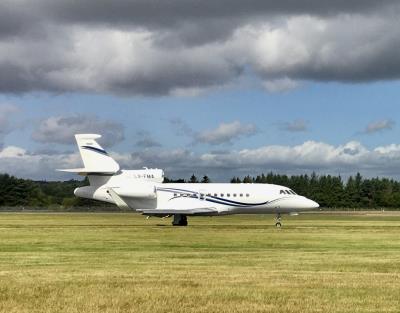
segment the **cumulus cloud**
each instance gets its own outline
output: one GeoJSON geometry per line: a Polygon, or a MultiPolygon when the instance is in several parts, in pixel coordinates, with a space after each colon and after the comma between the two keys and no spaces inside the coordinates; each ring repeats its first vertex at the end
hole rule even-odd
{"type": "Polygon", "coordinates": [[[290,0],[276,1],[262,0],[241,1],[219,0],[210,2],[186,1],[156,1],[153,6],[143,0],[92,1],[38,0],[34,2],[25,0],[14,1],[7,0],[0,2],[0,93],[21,93],[40,91],[57,93],[68,92],[110,93],[120,95],[163,95],[194,96],[208,89],[237,83],[244,73],[253,73],[269,91],[279,92],[296,88],[299,81],[326,81],[361,82],[396,79],[400,78],[400,56],[397,52],[400,46],[400,4],[396,0],[378,1],[367,0],[337,1],[326,1],[314,0],[303,2],[290,0]]]}
{"type": "MultiPolygon", "coordinates": [[[[264,146],[252,149],[232,150],[217,151],[204,153],[196,153],[187,149],[159,149],[156,153],[148,149],[142,149],[132,153],[110,153],[125,169],[137,169],[145,166],[163,168],[169,177],[189,177],[193,172],[207,174],[220,181],[225,181],[234,176],[250,174],[254,175],[263,172],[273,171],[281,173],[296,174],[311,172],[350,175],[358,171],[367,176],[385,176],[400,178],[400,145],[393,144],[369,149],[357,141],[352,141],[342,145],[335,146],[323,142],[307,141],[302,144],[293,146],[277,145],[264,146]]],[[[55,179],[65,178],[65,174],[54,172],[55,168],[71,168],[81,166],[81,161],[78,153],[43,154],[37,153],[33,154],[20,147],[8,146],[0,151],[0,172],[6,172],[21,177],[27,177],[37,179],[55,179]]]]}
{"type": "Polygon", "coordinates": [[[83,164],[78,153],[73,153],[45,154],[47,153],[41,154],[37,153],[33,154],[26,150],[20,147],[8,146],[0,151],[0,173],[7,173],[19,177],[40,180],[44,179],[49,180],[65,179],[68,175],[56,171],[57,168],[74,168],[79,167],[83,164]]]}
{"type": "Polygon", "coordinates": [[[369,134],[371,134],[387,130],[392,130],[395,125],[395,123],[393,120],[389,119],[382,119],[384,120],[380,120],[372,122],[368,124],[364,131],[364,133],[369,134]]]}
{"type": "Polygon", "coordinates": [[[195,137],[196,142],[205,143],[215,145],[226,143],[231,144],[233,140],[238,139],[245,136],[247,137],[253,135],[257,132],[257,127],[253,124],[244,124],[238,121],[236,121],[229,123],[221,123],[217,128],[200,132],[195,137]]]}
{"type": "MultiPolygon", "coordinates": [[[[221,179],[228,179],[236,175],[256,174],[269,171],[292,174],[297,173],[318,172],[349,175],[359,171],[368,176],[382,175],[400,178],[400,145],[379,146],[374,149],[368,149],[359,142],[353,141],[342,145],[336,146],[321,142],[307,141],[302,144],[294,146],[275,145],[259,147],[259,148],[197,154],[186,149],[168,150],[155,154],[148,151],[141,151],[132,155],[133,165],[139,166],[156,166],[165,168],[168,175],[185,177],[194,171],[211,174],[221,179]]],[[[129,165],[130,161],[125,158],[125,165],[129,165]]]]}
{"type": "Polygon", "coordinates": [[[281,126],[281,129],[285,131],[292,132],[303,132],[308,130],[308,126],[306,121],[302,119],[297,119],[290,122],[283,123],[281,126]]]}
{"type": "Polygon", "coordinates": [[[124,128],[122,124],[108,120],[102,120],[94,116],[73,115],[71,116],[53,116],[43,120],[37,125],[32,134],[32,139],[38,142],[50,144],[52,143],[61,144],[71,144],[75,142],[74,135],[81,133],[97,133],[102,134],[101,143],[105,146],[111,146],[122,141],[124,138],[124,128]]]}

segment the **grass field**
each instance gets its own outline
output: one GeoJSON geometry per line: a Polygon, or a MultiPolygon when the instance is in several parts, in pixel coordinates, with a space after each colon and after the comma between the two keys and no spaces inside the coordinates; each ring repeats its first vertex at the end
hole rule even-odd
{"type": "Polygon", "coordinates": [[[137,214],[99,213],[1,213],[0,218],[0,312],[152,312],[400,312],[400,215],[395,213],[357,214],[306,214],[294,217],[284,217],[282,230],[274,228],[273,216],[238,216],[188,219],[190,226],[186,228],[172,227],[169,219],[145,219],[137,214]]]}

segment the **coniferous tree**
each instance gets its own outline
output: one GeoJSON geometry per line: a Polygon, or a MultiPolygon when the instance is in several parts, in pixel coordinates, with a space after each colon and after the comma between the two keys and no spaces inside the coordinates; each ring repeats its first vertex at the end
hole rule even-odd
{"type": "Polygon", "coordinates": [[[239,177],[233,177],[230,182],[233,183],[241,183],[241,181],[239,177]]]}
{"type": "Polygon", "coordinates": [[[206,175],[204,176],[203,177],[201,181],[201,183],[210,183],[211,182],[208,176],[206,175]]]}
{"type": "Polygon", "coordinates": [[[244,176],[243,183],[253,183],[253,177],[252,179],[249,175],[245,177],[244,176]]]}
{"type": "Polygon", "coordinates": [[[198,183],[198,179],[197,178],[193,173],[189,180],[189,183],[198,183]]]}

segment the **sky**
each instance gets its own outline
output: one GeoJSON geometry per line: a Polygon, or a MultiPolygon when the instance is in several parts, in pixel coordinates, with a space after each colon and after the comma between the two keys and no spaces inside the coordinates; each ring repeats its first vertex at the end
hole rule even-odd
{"type": "Polygon", "coordinates": [[[234,176],[255,175],[272,171],[288,175],[316,173],[349,176],[358,172],[367,177],[388,177],[400,179],[400,140],[399,136],[400,110],[400,26],[398,1],[346,0],[329,1],[325,0],[251,0],[247,1],[229,0],[202,1],[186,0],[125,0],[103,1],[2,0],[0,4],[0,172],[37,180],[61,180],[75,178],[70,174],[56,172],[56,168],[73,168],[82,166],[73,135],[77,133],[97,133],[102,135],[100,142],[124,169],[162,168],[168,177],[179,178],[208,175],[214,182],[225,182],[234,176]]]}

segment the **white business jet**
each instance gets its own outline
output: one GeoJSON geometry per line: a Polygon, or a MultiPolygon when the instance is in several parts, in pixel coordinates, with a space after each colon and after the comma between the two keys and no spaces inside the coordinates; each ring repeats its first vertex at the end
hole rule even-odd
{"type": "Polygon", "coordinates": [[[272,184],[241,184],[219,183],[163,183],[164,173],[161,169],[121,170],[118,164],[95,140],[102,136],[94,134],[77,134],[75,136],[83,162],[84,168],[60,170],[87,176],[91,185],[74,189],[74,194],[79,197],[97,200],[115,204],[122,209],[135,211],[147,216],[166,217],[173,216],[172,226],[187,226],[187,216],[212,216],[238,214],[276,214],[276,226],[281,228],[281,213],[295,214],[300,211],[315,209],[319,207],[318,203],[297,194],[292,190],[286,187],[272,184]]]}

